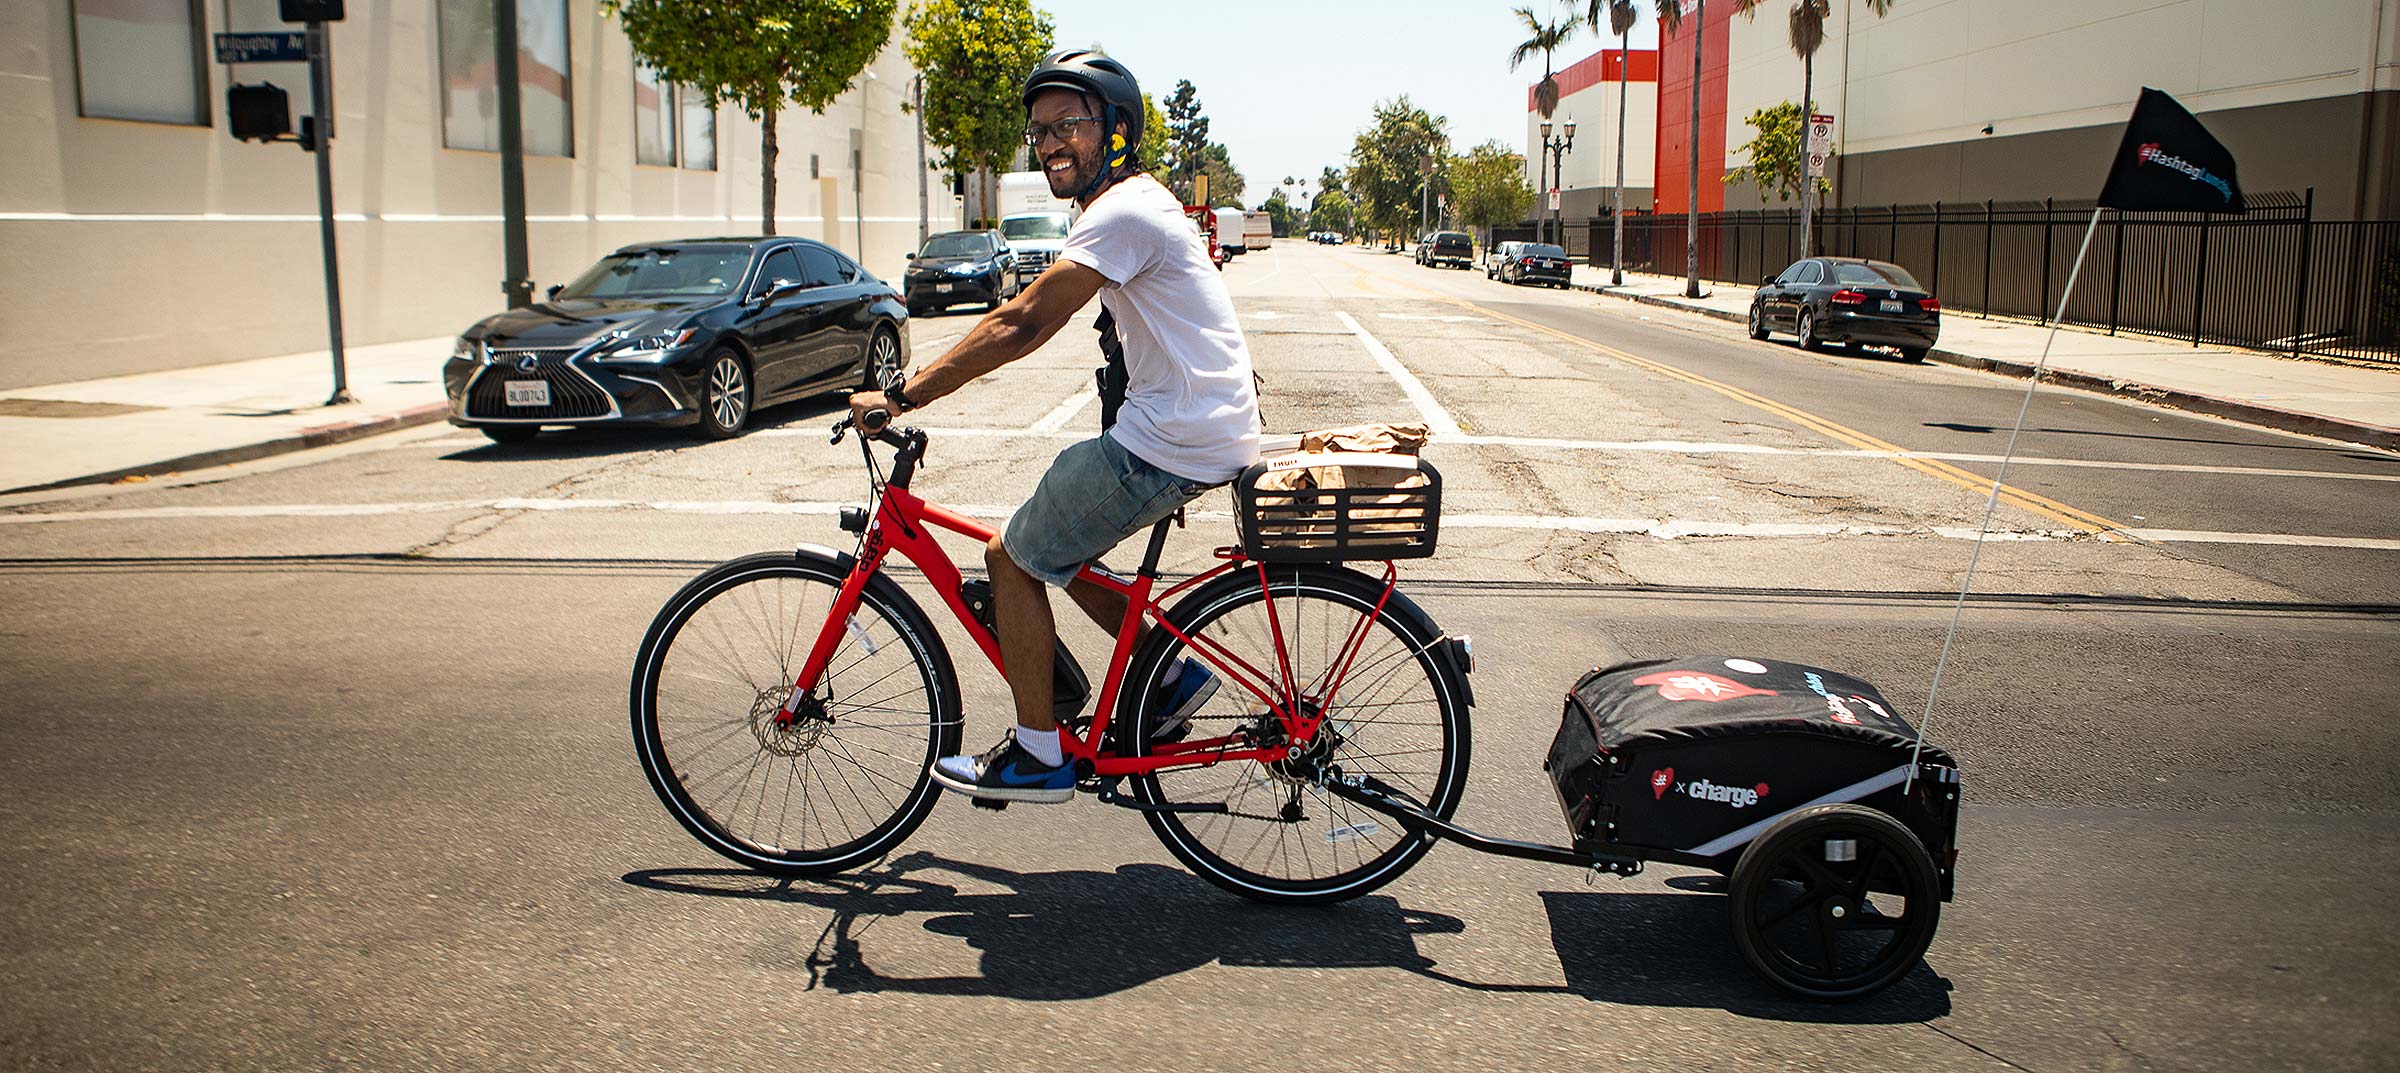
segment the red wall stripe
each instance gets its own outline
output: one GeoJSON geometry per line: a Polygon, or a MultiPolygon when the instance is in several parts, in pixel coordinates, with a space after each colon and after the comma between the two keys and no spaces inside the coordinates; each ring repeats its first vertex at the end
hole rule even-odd
{"type": "MultiPolygon", "coordinates": [[[[1598,84],[1613,84],[1618,81],[1620,66],[1625,70],[1627,80],[1634,82],[1656,82],[1658,78],[1658,53],[1653,50],[1624,50],[1608,49],[1588,57],[1554,73],[1562,98],[1598,84]]],[[[1527,105],[1529,112],[1536,110],[1533,86],[1528,86],[1527,105]]]]}
{"type": "MultiPolygon", "coordinates": [[[[1691,133],[1693,25],[1687,20],[1680,33],[1662,33],[1654,188],[1657,213],[1685,213],[1691,133]]],[[[1699,212],[1716,212],[1724,208],[1724,189],[1729,25],[1735,6],[1730,0],[1717,0],[1708,10],[1703,34],[1706,46],[1700,78],[1699,169],[1699,212]]],[[[1691,3],[1685,2],[1688,20],[1691,3]]]]}

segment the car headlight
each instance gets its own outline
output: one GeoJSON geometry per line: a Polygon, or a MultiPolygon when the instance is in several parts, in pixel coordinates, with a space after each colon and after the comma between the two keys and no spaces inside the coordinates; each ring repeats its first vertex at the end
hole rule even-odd
{"type": "Polygon", "coordinates": [[[615,348],[599,356],[600,361],[643,361],[654,360],[688,343],[698,333],[695,327],[637,337],[628,336],[615,348]]]}
{"type": "Polygon", "coordinates": [[[478,342],[462,335],[455,341],[452,360],[471,361],[481,360],[482,350],[478,342]]]}

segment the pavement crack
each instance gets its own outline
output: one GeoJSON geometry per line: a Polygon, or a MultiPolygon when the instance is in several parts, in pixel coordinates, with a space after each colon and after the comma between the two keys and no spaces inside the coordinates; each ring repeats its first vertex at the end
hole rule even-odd
{"type": "Polygon", "coordinates": [[[2012,1069],[2022,1070],[2026,1073],[2034,1073],[2031,1069],[1994,1053],[1985,1048],[1930,1022],[1923,1022],[1924,1027],[1967,1048],[1992,1059],[2012,1069]]]}

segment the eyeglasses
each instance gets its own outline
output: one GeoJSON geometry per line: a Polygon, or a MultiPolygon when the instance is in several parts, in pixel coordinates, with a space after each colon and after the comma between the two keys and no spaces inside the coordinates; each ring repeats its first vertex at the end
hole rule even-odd
{"type": "Polygon", "coordinates": [[[1096,125],[1102,121],[1098,116],[1066,116],[1049,123],[1036,122],[1027,124],[1022,132],[1024,142],[1029,146],[1037,146],[1048,136],[1055,135],[1061,142],[1071,140],[1078,131],[1087,125],[1096,125]]]}

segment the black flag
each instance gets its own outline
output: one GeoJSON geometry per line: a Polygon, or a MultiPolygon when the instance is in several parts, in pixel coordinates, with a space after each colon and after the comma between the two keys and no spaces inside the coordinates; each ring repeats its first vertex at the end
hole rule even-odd
{"type": "Polygon", "coordinates": [[[2100,206],[2129,211],[2176,211],[2237,214],[2246,212],[2232,156],[2191,114],[2166,93],[2145,86],[2129,122],[2099,200],[2100,206]]]}

